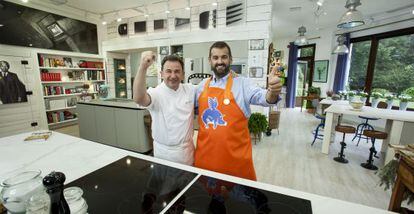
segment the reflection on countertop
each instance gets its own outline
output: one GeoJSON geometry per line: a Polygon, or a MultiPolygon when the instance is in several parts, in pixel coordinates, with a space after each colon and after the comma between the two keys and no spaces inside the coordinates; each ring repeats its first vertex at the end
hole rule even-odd
{"type": "Polygon", "coordinates": [[[94,105],[98,105],[103,106],[113,107],[130,108],[140,110],[145,110],[142,108],[137,107],[137,105],[132,99],[116,98],[110,98],[108,99],[103,100],[101,99],[97,99],[89,101],[78,101],[78,104],[94,105]]]}

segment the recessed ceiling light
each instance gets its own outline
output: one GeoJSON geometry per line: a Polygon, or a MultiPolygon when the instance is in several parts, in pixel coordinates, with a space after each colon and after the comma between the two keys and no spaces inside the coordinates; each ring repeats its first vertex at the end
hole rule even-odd
{"type": "Polygon", "coordinates": [[[414,15],[414,10],[412,10],[412,14],[414,15]]]}
{"type": "Polygon", "coordinates": [[[27,3],[29,1],[27,0],[22,0],[23,3],[27,3]]]}
{"type": "Polygon", "coordinates": [[[102,25],[106,25],[107,23],[108,22],[104,21],[103,20],[102,25]]]}
{"type": "Polygon", "coordinates": [[[147,14],[145,14],[144,17],[149,17],[149,15],[147,14]]]}
{"type": "Polygon", "coordinates": [[[32,47],[34,45],[30,43],[29,46],[32,47]]]}
{"type": "Polygon", "coordinates": [[[117,21],[117,22],[121,22],[122,20],[122,18],[118,18],[117,21]]]}
{"type": "Polygon", "coordinates": [[[189,10],[190,10],[190,7],[187,7],[184,9],[189,10]]]}
{"type": "Polygon", "coordinates": [[[213,6],[217,6],[217,2],[213,2],[212,5],[213,6]]]}
{"type": "Polygon", "coordinates": [[[166,10],[165,13],[169,14],[171,12],[168,10],[166,10]]]}
{"type": "Polygon", "coordinates": [[[317,3],[318,6],[323,6],[324,0],[318,0],[317,3]]]}
{"type": "Polygon", "coordinates": [[[0,23],[0,27],[3,27],[5,25],[1,24],[0,23]]]}

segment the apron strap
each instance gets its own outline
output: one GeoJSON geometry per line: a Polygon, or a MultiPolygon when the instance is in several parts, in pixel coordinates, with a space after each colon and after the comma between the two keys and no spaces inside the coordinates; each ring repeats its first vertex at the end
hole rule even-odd
{"type": "Polygon", "coordinates": [[[224,98],[225,99],[229,99],[230,101],[231,95],[231,89],[233,84],[233,80],[232,73],[230,72],[226,85],[225,89],[224,98]]]}

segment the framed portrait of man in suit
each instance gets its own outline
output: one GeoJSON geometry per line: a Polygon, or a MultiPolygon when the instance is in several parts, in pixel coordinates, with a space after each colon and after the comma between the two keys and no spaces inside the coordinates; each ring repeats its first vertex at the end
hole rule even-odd
{"type": "Polygon", "coordinates": [[[24,84],[19,78],[17,73],[14,72],[13,73],[11,69],[13,69],[8,61],[0,59],[0,100],[1,104],[6,104],[23,102],[27,102],[27,99],[26,88],[24,84]]]}

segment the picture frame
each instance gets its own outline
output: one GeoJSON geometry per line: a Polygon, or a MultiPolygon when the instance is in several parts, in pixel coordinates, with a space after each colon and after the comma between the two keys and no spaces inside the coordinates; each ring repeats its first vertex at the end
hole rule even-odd
{"type": "Polygon", "coordinates": [[[253,40],[249,40],[249,50],[264,50],[264,39],[255,39],[253,40]]]}
{"type": "Polygon", "coordinates": [[[263,67],[250,67],[249,70],[249,77],[252,78],[263,78],[264,72],[264,71],[263,67]]]}
{"type": "Polygon", "coordinates": [[[326,83],[327,81],[329,66],[329,60],[316,60],[314,63],[314,69],[313,82],[317,82],[326,83]]]}
{"type": "Polygon", "coordinates": [[[160,46],[160,55],[168,55],[169,53],[169,46],[160,46]]]}

